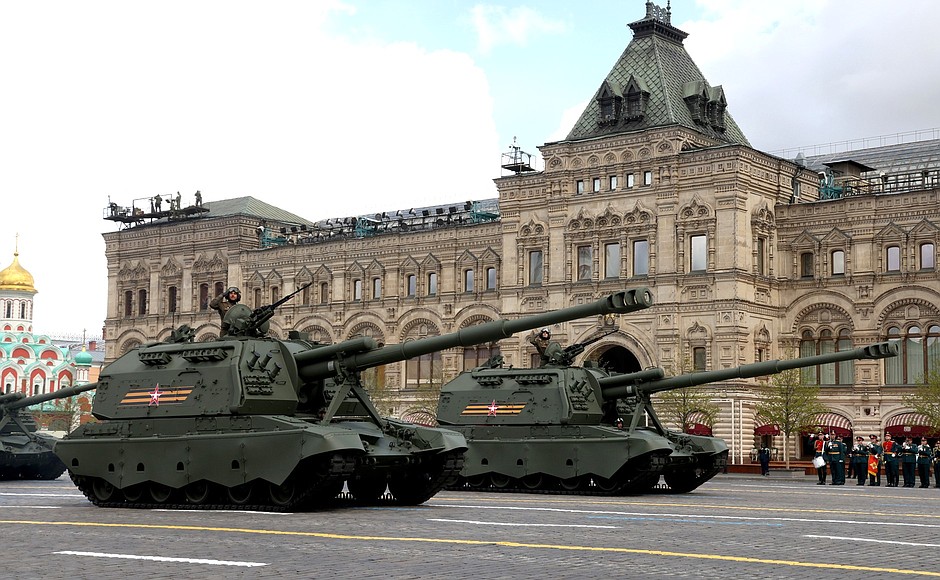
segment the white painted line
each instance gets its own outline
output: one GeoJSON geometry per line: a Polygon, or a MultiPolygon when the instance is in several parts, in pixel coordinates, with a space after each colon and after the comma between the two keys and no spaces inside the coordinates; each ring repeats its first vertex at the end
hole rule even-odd
{"type": "Polygon", "coordinates": [[[0,492],[0,496],[23,497],[69,497],[73,498],[75,497],[84,498],[84,496],[80,493],[63,494],[43,493],[20,493],[0,492]]]}
{"type": "Polygon", "coordinates": [[[502,522],[489,522],[469,520],[439,519],[429,519],[426,521],[439,522],[443,522],[494,526],[508,526],[531,527],[552,527],[575,528],[590,528],[617,529],[617,526],[593,525],[559,524],[514,523],[502,522]]]}
{"type": "Polygon", "coordinates": [[[0,505],[0,509],[60,509],[61,506],[43,506],[21,505],[0,505]]]}
{"type": "Polygon", "coordinates": [[[147,556],[91,552],[71,551],[60,551],[53,553],[64,555],[85,556],[105,558],[155,561],[164,562],[202,564],[247,567],[259,567],[269,565],[266,563],[244,562],[189,558],[178,558],[158,556],[147,556]]]}
{"type": "Polygon", "coordinates": [[[889,544],[908,546],[925,547],[940,547],[940,544],[932,543],[921,543],[897,541],[871,539],[865,538],[832,536],[812,535],[804,535],[804,537],[809,538],[823,539],[842,540],[863,542],[889,544]]]}
{"type": "MultiPolygon", "coordinates": [[[[764,522],[771,521],[810,523],[856,524],[875,526],[889,526],[927,528],[940,528],[940,524],[929,524],[905,522],[866,521],[856,520],[820,519],[783,517],[768,517],[734,516],[703,514],[686,514],[643,512],[635,512],[596,510],[584,510],[552,508],[512,506],[465,505],[435,503],[434,507],[439,507],[510,510],[529,511],[540,511],[561,513],[582,514],[594,517],[606,517],[612,519],[625,516],[634,516],[664,518],[683,518],[725,520],[756,521],[764,522]]],[[[735,509],[729,505],[729,509],[735,509]]]]}
{"type": "MultiPolygon", "coordinates": [[[[220,510],[210,510],[214,515],[225,514],[240,514],[261,515],[284,516],[290,516],[295,514],[288,512],[278,512],[256,511],[246,510],[222,509],[220,510]]],[[[206,510],[194,509],[177,509],[153,508],[146,511],[165,512],[169,512],[175,514],[196,514],[202,516],[206,513],[206,510]]]]}

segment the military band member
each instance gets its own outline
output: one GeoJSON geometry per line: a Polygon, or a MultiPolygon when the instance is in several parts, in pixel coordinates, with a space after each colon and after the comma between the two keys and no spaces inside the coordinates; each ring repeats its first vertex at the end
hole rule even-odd
{"type": "Polygon", "coordinates": [[[921,443],[917,447],[917,466],[920,482],[920,488],[928,488],[930,481],[930,467],[933,456],[933,448],[928,444],[926,436],[921,438],[921,443]]]}
{"type": "Polygon", "coordinates": [[[825,453],[825,445],[828,441],[828,435],[824,435],[820,433],[816,435],[814,443],[814,459],[818,457],[822,457],[824,461],[821,467],[817,467],[818,485],[825,485],[827,477],[827,463],[825,453]]]}
{"type": "Polygon", "coordinates": [[[877,435],[872,434],[869,438],[870,439],[869,448],[869,486],[880,486],[883,448],[877,435]]]}
{"type": "Polygon", "coordinates": [[[863,486],[867,477],[868,454],[868,446],[865,444],[862,436],[856,436],[856,440],[855,444],[852,448],[851,459],[853,466],[853,472],[857,481],[856,485],[863,486]]]}
{"type": "Polygon", "coordinates": [[[906,437],[904,442],[900,448],[900,452],[901,464],[904,482],[903,487],[914,487],[915,479],[915,472],[917,456],[917,449],[911,437],[906,437]]]}
{"type": "Polygon", "coordinates": [[[843,442],[833,437],[825,444],[826,456],[829,466],[832,471],[832,481],[831,485],[845,485],[845,462],[846,448],[843,442]]]}
{"type": "Polygon", "coordinates": [[[897,487],[899,482],[898,450],[899,446],[892,438],[890,434],[886,433],[883,448],[883,457],[885,468],[885,473],[887,482],[886,487],[897,487]]]}
{"type": "Polygon", "coordinates": [[[933,466],[936,486],[934,487],[940,488],[940,439],[935,444],[933,454],[933,466]]]}

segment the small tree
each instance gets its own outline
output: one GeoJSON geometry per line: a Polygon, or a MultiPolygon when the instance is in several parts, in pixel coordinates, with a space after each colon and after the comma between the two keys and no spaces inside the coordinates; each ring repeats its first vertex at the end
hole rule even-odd
{"type": "Polygon", "coordinates": [[[805,384],[800,369],[790,369],[772,376],[770,383],[757,387],[761,398],[756,407],[757,415],[771,424],[777,425],[784,436],[784,462],[789,469],[789,442],[791,434],[814,422],[816,415],[829,411],[819,400],[819,386],[805,384]]]}
{"type": "Polygon", "coordinates": [[[658,401],[655,406],[657,415],[667,422],[680,426],[683,432],[687,432],[693,422],[693,416],[699,415],[703,418],[703,422],[711,427],[715,426],[721,408],[714,402],[704,387],[688,387],[659,393],[657,397],[658,401]]]}
{"type": "Polygon", "coordinates": [[[940,372],[931,371],[924,378],[923,383],[917,386],[913,393],[904,396],[902,401],[915,412],[924,415],[932,428],[936,431],[940,429],[940,372]]]}
{"type": "MultiPolygon", "coordinates": [[[[693,415],[700,414],[707,425],[711,427],[715,426],[721,408],[713,402],[707,387],[699,387],[689,387],[661,392],[657,394],[655,406],[657,415],[665,421],[679,426],[683,432],[687,432],[693,422],[693,415]]],[[[690,372],[692,366],[688,358],[680,362],[674,362],[667,367],[669,373],[673,376],[690,372]]]]}

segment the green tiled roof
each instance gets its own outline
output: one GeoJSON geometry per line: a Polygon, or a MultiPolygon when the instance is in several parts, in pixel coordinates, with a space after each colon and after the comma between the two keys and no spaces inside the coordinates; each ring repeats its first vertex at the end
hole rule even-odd
{"type": "Polygon", "coordinates": [[[602,83],[566,138],[570,141],[673,125],[682,125],[722,142],[750,145],[730,115],[725,110],[723,131],[709,124],[695,121],[684,98],[692,93],[704,94],[707,99],[724,99],[721,86],[710,86],[681,43],[687,34],[648,12],[647,18],[629,25],[634,30],[634,37],[602,83]],[[633,78],[633,86],[649,94],[645,112],[641,118],[627,119],[622,118],[619,122],[599,125],[601,111],[598,99],[604,93],[622,96],[633,78]]]}
{"type": "Polygon", "coordinates": [[[203,205],[210,211],[206,217],[219,217],[231,215],[246,215],[282,223],[291,223],[313,225],[313,222],[269,204],[250,196],[208,202],[203,205]]]}

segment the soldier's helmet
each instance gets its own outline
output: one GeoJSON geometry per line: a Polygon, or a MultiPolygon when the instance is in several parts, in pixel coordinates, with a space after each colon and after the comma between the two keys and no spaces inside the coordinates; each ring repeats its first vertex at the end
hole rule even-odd
{"type": "Polygon", "coordinates": [[[241,295],[240,290],[236,287],[229,287],[226,291],[226,296],[230,302],[234,302],[236,303],[240,301],[241,295]],[[235,294],[235,298],[232,298],[231,294],[235,294]]]}
{"type": "Polygon", "coordinates": [[[550,338],[550,332],[548,328],[546,327],[547,328],[542,328],[540,331],[540,337],[544,339],[546,339],[550,338]]]}

